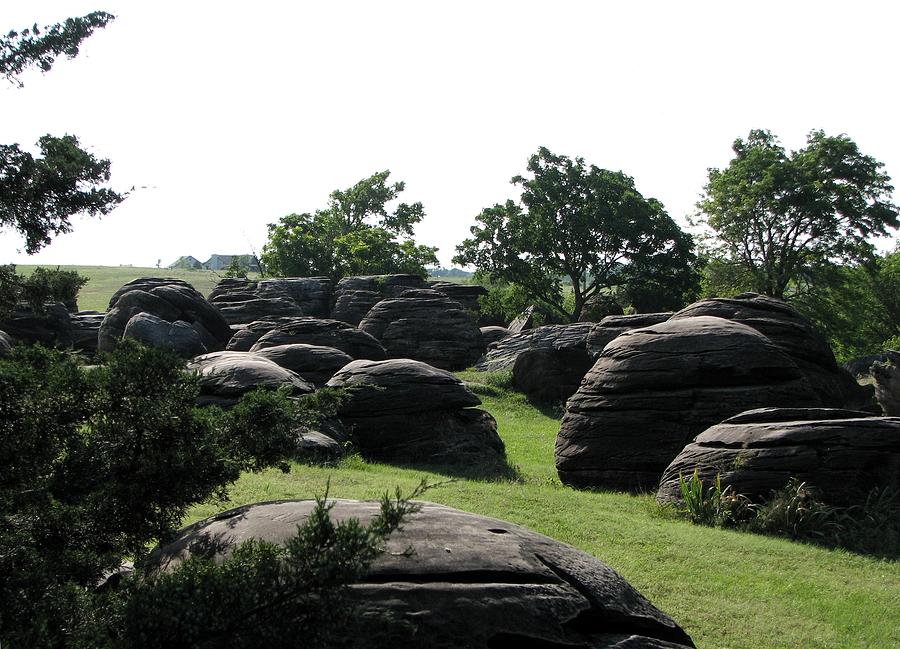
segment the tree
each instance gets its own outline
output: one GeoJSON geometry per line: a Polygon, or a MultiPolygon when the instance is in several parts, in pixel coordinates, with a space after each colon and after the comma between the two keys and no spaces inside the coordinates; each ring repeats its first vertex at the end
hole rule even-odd
{"type": "Polygon", "coordinates": [[[643,298],[643,306],[652,300],[654,309],[679,307],[697,288],[692,241],[670,218],[659,201],[645,198],[635,188],[633,179],[624,174],[585,165],[584,159],[556,155],[542,147],[528,162],[529,177],[515,176],[511,182],[522,187],[521,205],[511,200],[483,210],[471,230],[473,237],[458,245],[454,263],[472,265],[494,278],[512,282],[523,288],[532,299],[543,301],[558,314],[576,322],[587,300],[595,294],[629,289],[636,301],[643,298]],[[574,299],[568,305],[562,279],[570,280],[574,299]]]}
{"type": "Polygon", "coordinates": [[[424,211],[421,203],[401,203],[390,213],[386,204],[396,199],[406,186],[403,182],[387,184],[390,171],[382,171],[362,180],[351,188],[332,192],[327,207],[312,214],[291,214],[268,226],[269,238],[263,250],[262,260],[268,274],[287,276],[327,276],[335,280],[348,275],[398,273],[426,275],[425,266],[437,264],[436,248],[416,244],[412,239],[414,225],[423,219],[424,211]]]}
{"type": "Polygon", "coordinates": [[[862,153],[847,135],[827,136],[821,130],[809,133],[806,147],[788,154],[769,131],[752,130],[746,140],[737,139],[733,146],[735,157],[724,170],[710,169],[708,182],[698,205],[700,220],[711,228],[721,243],[721,257],[727,263],[739,266],[749,277],[755,292],[784,299],[792,281],[824,264],[858,261],[871,257],[870,237],[886,235],[889,228],[898,228],[898,207],[889,201],[893,189],[888,175],[880,171],[884,164],[862,153]]]}
{"type": "MultiPolygon", "coordinates": [[[[0,227],[12,227],[25,237],[25,251],[32,255],[50,242],[51,236],[71,231],[70,217],[80,214],[106,215],[127,196],[102,186],[110,177],[110,161],[96,157],[80,147],[77,137],[70,135],[59,137],[45,135],[37,141],[43,157],[36,158],[16,144],[0,145],[0,227]]],[[[0,40],[0,73],[21,87],[17,76],[32,65],[48,71],[58,56],[64,54],[70,58],[77,55],[80,43],[96,29],[104,27],[115,17],[104,12],[95,12],[83,17],[67,19],[65,23],[48,26],[41,30],[36,25],[19,33],[13,31],[0,40]]]]}
{"type": "Polygon", "coordinates": [[[71,231],[70,217],[80,214],[95,216],[107,214],[126,197],[100,184],[108,182],[110,175],[110,160],[97,158],[80,147],[76,136],[66,135],[61,138],[45,135],[37,142],[44,157],[35,158],[29,153],[21,150],[17,144],[0,145],[0,226],[13,227],[25,237],[25,251],[31,255],[50,243],[51,236],[71,231]]]}
{"type": "Polygon", "coordinates": [[[71,59],[78,55],[80,44],[97,29],[106,27],[116,16],[98,10],[82,17],[68,18],[65,22],[39,28],[36,24],[19,32],[11,31],[5,37],[0,37],[0,71],[10,82],[22,87],[22,82],[17,77],[30,67],[36,66],[45,72],[50,70],[57,56],[64,55],[71,59]]]}

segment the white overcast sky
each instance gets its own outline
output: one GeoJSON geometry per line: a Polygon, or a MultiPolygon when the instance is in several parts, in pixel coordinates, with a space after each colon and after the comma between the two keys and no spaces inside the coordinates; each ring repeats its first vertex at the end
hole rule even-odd
{"type": "Polygon", "coordinates": [[[102,8],[118,18],[86,41],[78,59],[58,62],[51,72],[24,74],[25,87],[0,86],[0,142],[31,148],[42,134],[74,134],[95,154],[112,160],[113,187],[140,188],[104,219],[76,219],[74,233],[62,235],[36,256],[23,255],[21,239],[8,231],[0,235],[0,262],[153,266],[190,254],[204,261],[211,253],[230,254],[259,251],[266,239],[266,225],[284,215],[324,207],[329,193],[385,168],[406,184],[405,201],[423,201],[427,215],[415,232],[418,242],[440,246],[439,257],[445,266],[482,208],[518,196],[509,181],[539,146],[633,176],[641,193],[658,198],[680,223],[692,211],[710,167],[724,167],[731,158],[731,142],[754,128],[770,128],[788,148],[799,148],[812,128],[849,135],[900,184],[900,144],[898,86],[900,3],[858,1],[648,2],[425,2],[167,2],[0,0],[0,31],[53,22],[102,8]]]}

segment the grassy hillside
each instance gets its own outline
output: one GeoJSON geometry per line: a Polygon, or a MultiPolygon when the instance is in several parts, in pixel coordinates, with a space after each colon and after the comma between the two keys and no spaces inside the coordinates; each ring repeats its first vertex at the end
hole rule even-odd
{"type": "MultiPolygon", "coordinates": [[[[672,616],[690,633],[699,647],[780,647],[831,648],[900,646],[900,564],[782,540],[690,525],[659,509],[652,497],[572,490],[559,484],[553,465],[553,446],[559,423],[555,413],[537,410],[520,395],[500,387],[482,384],[474,387],[496,419],[517,477],[471,478],[462,473],[367,463],[354,456],[333,469],[295,465],[289,475],[274,471],[244,476],[233,489],[230,504],[197,508],[186,523],[212,514],[228,506],[284,498],[309,498],[324,492],[327,481],[333,497],[374,498],[398,485],[409,492],[424,475],[432,481],[451,481],[426,493],[425,499],[518,523],[585,550],[616,569],[657,606],[672,616]]],[[[484,381],[486,375],[462,374],[467,380],[484,381]]]]}
{"type": "MultiPolygon", "coordinates": [[[[64,270],[74,270],[90,279],[79,293],[78,302],[79,309],[105,311],[110,298],[116,290],[126,283],[134,279],[144,277],[168,277],[182,279],[193,285],[202,294],[207,295],[223,275],[224,271],[132,267],[128,266],[111,267],[107,266],[58,266],[64,270]]],[[[17,265],[17,271],[24,275],[29,275],[37,265],[17,265]]]]}

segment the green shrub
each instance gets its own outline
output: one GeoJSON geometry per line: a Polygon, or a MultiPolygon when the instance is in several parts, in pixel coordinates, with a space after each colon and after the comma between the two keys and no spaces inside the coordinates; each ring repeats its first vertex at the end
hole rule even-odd
{"type": "MultiPolygon", "coordinates": [[[[126,341],[101,365],[89,370],[78,366],[73,355],[38,347],[16,349],[11,357],[0,361],[0,644],[18,647],[111,646],[144,646],[136,639],[113,643],[119,628],[132,629],[130,597],[136,596],[133,588],[122,595],[95,592],[94,587],[103,574],[118,567],[126,556],[139,560],[151,544],[170,537],[189,508],[199,503],[226,498],[228,486],[244,472],[275,466],[287,469],[285,459],[294,453],[297,427],[316,420],[314,408],[334,399],[334,395],[295,401],[276,391],[254,391],[229,411],[196,408],[197,378],[183,371],[181,361],[171,354],[126,341]]],[[[392,525],[384,522],[363,534],[371,543],[347,560],[357,567],[369,561],[374,547],[392,525]]],[[[242,556],[264,564],[275,550],[250,547],[242,556]]],[[[338,527],[323,535],[320,524],[317,539],[327,544],[352,532],[338,527]]],[[[399,501],[387,512],[393,521],[409,508],[399,501]]],[[[181,608],[193,611],[191,591],[182,591],[181,608]]],[[[336,589],[355,571],[335,571],[336,589]]]]}
{"type": "Polygon", "coordinates": [[[748,497],[733,492],[730,485],[723,489],[718,473],[714,485],[704,486],[696,469],[690,479],[679,476],[683,504],[677,511],[693,523],[719,527],[732,527],[751,532],[784,537],[881,556],[900,557],[900,491],[890,488],[876,488],[871,490],[864,504],[845,507],[832,506],[823,502],[817,489],[803,481],[793,477],[782,489],[775,490],[762,503],[754,503],[748,497]]]}
{"type": "Polygon", "coordinates": [[[683,475],[679,474],[679,484],[683,502],[682,512],[694,523],[710,526],[726,526],[745,520],[750,514],[752,505],[746,497],[734,493],[730,486],[722,490],[720,477],[717,473],[713,486],[705,487],[696,469],[690,479],[686,481],[683,475]]]}
{"type": "Polygon", "coordinates": [[[15,265],[0,266],[0,318],[5,317],[20,303],[28,304],[35,312],[42,312],[48,303],[61,302],[71,309],[76,308],[78,291],[90,280],[74,271],[68,271],[38,267],[28,276],[19,275],[15,271],[15,265]]]}

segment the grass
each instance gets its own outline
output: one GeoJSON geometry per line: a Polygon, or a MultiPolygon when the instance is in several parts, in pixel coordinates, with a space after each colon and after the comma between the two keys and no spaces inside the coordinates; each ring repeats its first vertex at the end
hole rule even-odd
{"type": "MultiPolygon", "coordinates": [[[[137,278],[146,277],[169,277],[185,280],[204,295],[208,294],[216,284],[225,275],[223,271],[133,267],[131,266],[58,266],[63,270],[74,270],[90,279],[79,293],[78,300],[79,309],[86,310],[106,311],[110,297],[124,284],[137,278]]],[[[30,275],[38,265],[16,265],[16,271],[24,275],[30,275]]]]}
{"type": "MultiPolygon", "coordinates": [[[[775,538],[692,525],[659,508],[652,497],[603,492],[577,491],[560,485],[553,464],[553,449],[559,422],[553,411],[534,408],[523,396],[508,390],[508,375],[460,374],[466,380],[479,382],[473,387],[497,421],[511,463],[517,467],[517,478],[475,479],[454,477],[451,473],[368,463],[354,456],[331,468],[295,465],[288,475],[275,471],[246,475],[232,488],[230,506],[283,498],[309,498],[322,493],[328,480],[332,497],[375,498],[398,485],[409,493],[424,475],[432,482],[452,480],[426,494],[428,500],[518,523],[585,550],[617,570],[657,606],[678,621],[702,648],[799,647],[831,648],[900,646],[900,564],[775,538]]],[[[186,524],[222,510],[221,504],[195,508],[186,524]]]]}

